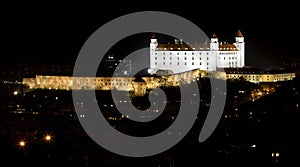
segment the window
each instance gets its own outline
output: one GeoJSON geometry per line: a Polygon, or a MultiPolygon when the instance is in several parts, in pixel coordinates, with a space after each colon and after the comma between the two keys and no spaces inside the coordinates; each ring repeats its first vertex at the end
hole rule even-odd
{"type": "Polygon", "coordinates": [[[179,61],[178,63],[177,61],[177,65],[180,65],[179,61]]]}
{"type": "Polygon", "coordinates": [[[202,65],[201,61],[200,64],[201,65],[202,65]]]}
{"type": "Polygon", "coordinates": [[[224,59],[225,61],[225,56],[224,59]]]}
{"type": "Polygon", "coordinates": [[[177,60],[179,60],[179,57],[177,57],[177,60]]]}
{"type": "Polygon", "coordinates": [[[187,62],[185,62],[185,65],[187,65],[187,62]]]}
{"type": "Polygon", "coordinates": [[[163,62],[163,65],[165,65],[165,62],[163,62]]]}
{"type": "Polygon", "coordinates": [[[194,60],[194,57],[192,57],[192,60],[194,60]]]}
{"type": "Polygon", "coordinates": [[[157,65],[157,62],[155,62],[155,65],[157,65]]]}
{"type": "Polygon", "coordinates": [[[208,56],[207,59],[208,60],[209,60],[208,56]]]}
{"type": "Polygon", "coordinates": [[[170,52],[170,55],[172,55],[172,52],[170,52]]]}
{"type": "Polygon", "coordinates": [[[163,52],[163,55],[165,55],[165,52],[163,52]]]}
{"type": "Polygon", "coordinates": [[[184,60],[187,60],[187,57],[185,57],[184,60]]]}
{"type": "Polygon", "coordinates": [[[170,57],[170,60],[172,60],[172,57],[170,57]]]}
{"type": "Polygon", "coordinates": [[[207,64],[208,65],[209,65],[208,61],[207,64]]]}
{"type": "Polygon", "coordinates": [[[185,51],[184,55],[188,54],[186,53],[185,51]]]}
{"type": "Polygon", "coordinates": [[[169,65],[172,65],[172,62],[169,62],[169,65]]]}
{"type": "Polygon", "coordinates": [[[200,59],[201,61],[201,56],[200,59]]]}
{"type": "Polygon", "coordinates": [[[177,55],[179,55],[179,52],[177,52],[177,55]]]}
{"type": "Polygon", "coordinates": [[[192,65],[194,65],[194,62],[192,62],[192,65]]]}
{"type": "Polygon", "coordinates": [[[194,52],[192,52],[192,55],[194,55],[194,52]]]}
{"type": "Polygon", "coordinates": [[[155,60],[157,60],[157,57],[155,57],[155,60]]]}
{"type": "Polygon", "coordinates": [[[165,57],[163,57],[163,60],[165,60],[165,57]]]}

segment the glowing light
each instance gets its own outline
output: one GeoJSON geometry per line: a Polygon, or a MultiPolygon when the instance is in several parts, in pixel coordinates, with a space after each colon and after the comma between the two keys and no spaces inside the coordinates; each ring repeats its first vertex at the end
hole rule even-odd
{"type": "Polygon", "coordinates": [[[13,93],[14,95],[18,95],[18,91],[14,91],[13,93]]]}
{"type": "Polygon", "coordinates": [[[20,141],[19,144],[20,147],[25,147],[26,143],[25,141],[20,141]]]}
{"type": "Polygon", "coordinates": [[[52,140],[52,136],[48,134],[46,136],[45,134],[44,140],[48,142],[50,142],[52,140]]]}
{"type": "Polygon", "coordinates": [[[255,148],[256,148],[256,145],[254,144],[250,147],[255,148]]]}
{"type": "Polygon", "coordinates": [[[276,153],[272,153],[272,157],[279,157],[280,155],[278,152],[276,153]]]}

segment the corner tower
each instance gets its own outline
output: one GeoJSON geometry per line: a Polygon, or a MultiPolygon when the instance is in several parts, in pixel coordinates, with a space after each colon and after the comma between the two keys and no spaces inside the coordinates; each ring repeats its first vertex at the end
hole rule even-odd
{"type": "Polygon", "coordinates": [[[219,46],[218,39],[215,33],[214,33],[211,39],[210,48],[211,51],[215,51],[219,50],[219,46]]]}
{"type": "Polygon", "coordinates": [[[237,47],[240,52],[240,66],[243,67],[245,66],[245,46],[244,37],[240,30],[238,29],[235,39],[235,41],[234,45],[237,47]]]}
{"type": "Polygon", "coordinates": [[[155,35],[152,35],[150,45],[150,69],[148,69],[148,73],[153,74],[156,72],[156,65],[158,65],[154,62],[157,62],[156,51],[157,45],[158,47],[157,39],[155,35]]]}

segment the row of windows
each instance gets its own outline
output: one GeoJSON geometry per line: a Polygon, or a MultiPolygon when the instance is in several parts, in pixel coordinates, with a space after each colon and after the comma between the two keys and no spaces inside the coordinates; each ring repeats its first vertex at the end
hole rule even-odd
{"type": "MultiPolygon", "coordinates": [[[[197,53],[193,52],[190,54],[194,55],[197,53]]],[[[175,53],[178,55],[180,55],[180,52],[175,53]]],[[[163,55],[166,55],[166,52],[163,52],[163,55]]],[[[172,52],[169,52],[169,55],[172,55],[172,52]]],[[[184,52],[184,55],[187,55],[187,52],[184,52]]],[[[209,55],[209,52],[206,52],[206,55],[209,55]]],[[[153,54],[158,55],[158,53],[156,52],[153,54]]],[[[200,52],[197,54],[202,55],[202,53],[200,52]]]]}
{"type": "MultiPolygon", "coordinates": [[[[189,48],[184,48],[184,50],[189,50],[189,48]]],[[[181,48],[176,48],[175,49],[179,50],[181,50],[181,48]]],[[[201,50],[205,49],[206,48],[198,48],[201,50]]],[[[174,49],[174,48],[169,48],[170,50],[174,50],[174,49]]],[[[167,50],[167,48],[162,48],[165,50],[167,50]]],[[[196,50],[196,48],[191,48],[194,50],[196,50]]],[[[207,49],[211,49],[207,47],[206,49],[207,49]]]]}
{"type": "MultiPolygon", "coordinates": [[[[166,60],[166,57],[163,57],[163,60],[166,60]]],[[[184,60],[187,60],[187,57],[184,57],[184,60]]],[[[209,60],[209,57],[206,57],[206,60],[209,60]]],[[[193,58],[192,56],[192,60],[195,60],[194,56],[193,58]]],[[[169,57],[170,60],[172,60],[172,57],[169,57]]],[[[202,60],[201,56],[199,59],[200,60],[202,60]]],[[[155,60],[157,60],[157,57],[155,57],[155,60]]],[[[177,57],[177,60],[179,60],[179,57],[177,57]]]]}
{"type": "MultiPolygon", "coordinates": [[[[114,79],[116,80],[110,79],[94,79],[94,81],[100,81],[98,82],[102,81],[100,82],[107,81],[105,82],[110,81],[117,81],[121,82],[122,81],[122,79],[114,79]]],[[[128,81],[128,82],[133,79],[123,79],[123,80],[124,81],[128,81]]],[[[79,81],[81,81],[80,78],[79,81]]]]}
{"type": "MultiPolygon", "coordinates": [[[[250,78],[258,78],[260,76],[249,75],[245,75],[241,77],[250,78]]],[[[231,77],[233,76],[229,75],[229,77],[231,77]]],[[[236,77],[236,76],[235,74],[233,77],[236,77]]],[[[240,75],[237,76],[238,77],[240,77],[240,75]]]]}
{"type": "MultiPolygon", "coordinates": [[[[237,57],[228,57],[229,60],[232,60],[230,59],[235,60],[233,59],[237,60],[237,57]]],[[[226,57],[223,57],[224,60],[226,60],[226,57]]],[[[221,59],[220,55],[218,58],[219,59],[221,59]]]]}
{"type": "Polygon", "coordinates": [[[219,52],[219,55],[237,55],[237,52],[219,52]]]}
{"type": "MultiPolygon", "coordinates": [[[[191,65],[195,65],[197,63],[191,62],[191,65]]],[[[187,62],[182,63],[185,65],[187,65],[187,62]]],[[[169,65],[172,65],[172,62],[169,62],[169,65]]],[[[180,65],[180,62],[177,62],[177,65],[180,65]]],[[[164,62],[161,64],[166,65],[166,63],[164,62]]],[[[155,62],[155,66],[156,65],[159,63],[155,62]]],[[[202,62],[200,62],[199,65],[202,65],[202,62]]],[[[209,65],[208,61],[206,64],[207,65],[209,65]]]]}
{"type": "Polygon", "coordinates": [[[101,83],[101,85],[121,85],[119,86],[125,85],[126,86],[130,84],[126,83],[122,83],[124,84],[120,83],[101,83]]]}

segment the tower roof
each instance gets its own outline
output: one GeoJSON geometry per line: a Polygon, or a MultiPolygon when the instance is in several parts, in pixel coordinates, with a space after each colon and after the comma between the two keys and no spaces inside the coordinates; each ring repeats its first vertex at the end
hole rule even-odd
{"type": "Polygon", "coordinates": [[[214,33],[213,32],[212,38],[217,38],[217,35],[214,33]]]}
{"type": "Polygon", "coordinates": [[[236,35],[236,37],[243,37],[242,33],[241,32],[239,28],[236,35]]]}

